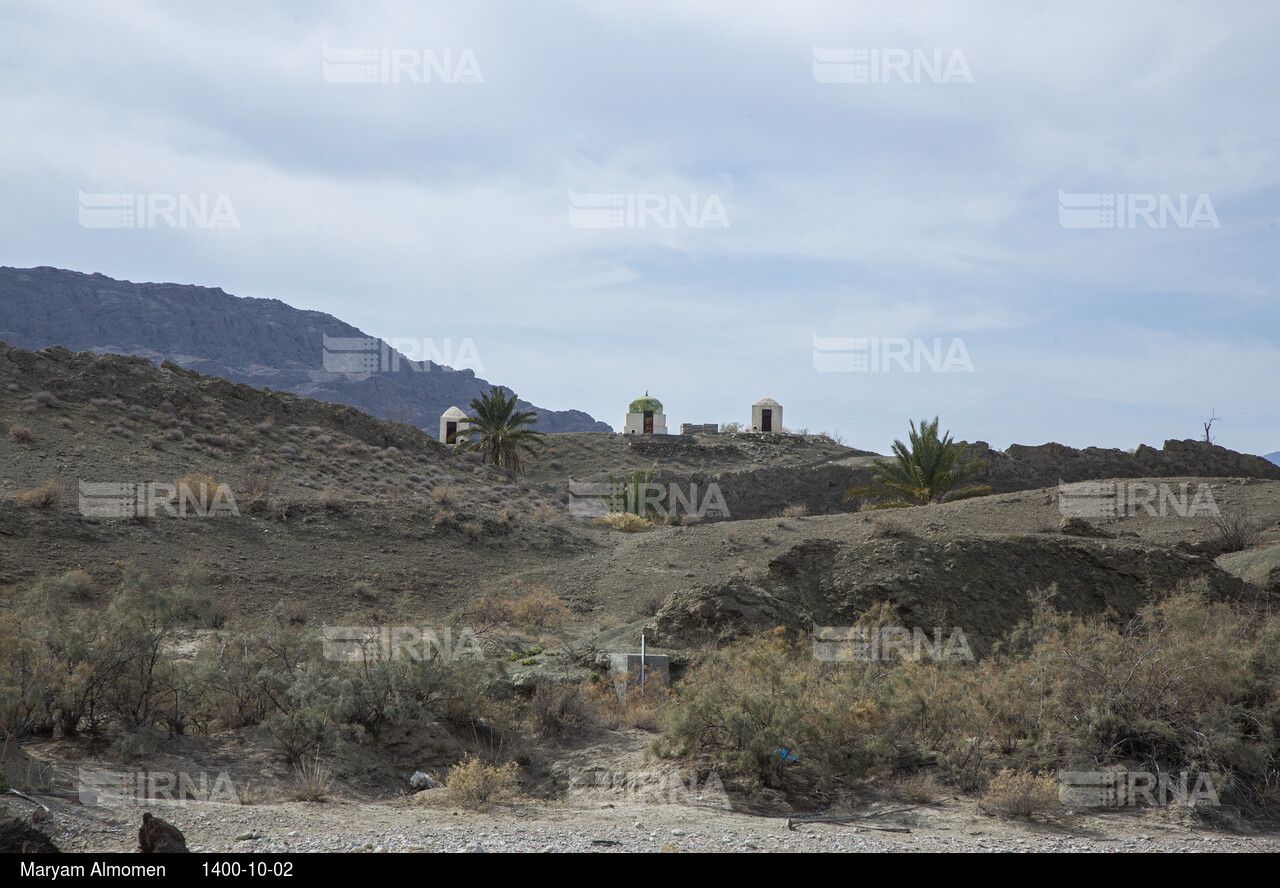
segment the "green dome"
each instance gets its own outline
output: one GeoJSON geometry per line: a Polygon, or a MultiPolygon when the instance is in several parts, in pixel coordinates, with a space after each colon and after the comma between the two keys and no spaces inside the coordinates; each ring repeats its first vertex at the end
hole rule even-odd
{"type": "Polygon", "coordinates": [[[628,409],[628,413],[637,414],[642,414],[649,411],[659,414],[663,412],[663,407],[660,401],[647,395],[632,401],[628,409]]]}

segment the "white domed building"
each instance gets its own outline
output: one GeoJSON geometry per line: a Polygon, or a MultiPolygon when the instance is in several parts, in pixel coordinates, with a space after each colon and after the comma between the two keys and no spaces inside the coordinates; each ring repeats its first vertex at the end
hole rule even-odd
{"type": "Polygon", "coordinates": [[[766,433],[783,432],[782,406],[771,398],[764,398],[752,405],[751,432],[766,433]]]}
{"type": "Polygon", "coordinates": [[[649,396],[647,392],[644,396],[632,401],[628,409],[623,431],[624,435],[667,435],[666,419],[661,402],[649,396]]]}

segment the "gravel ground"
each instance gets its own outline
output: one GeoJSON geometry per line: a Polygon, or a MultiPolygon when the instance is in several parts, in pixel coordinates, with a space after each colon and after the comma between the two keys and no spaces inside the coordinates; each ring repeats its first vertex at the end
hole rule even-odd
{"type": "MultiPolygon", "coordinates": [[[[904,828],[910,832],[883,832],[832,824],[802,824],[789,831],[787,820],[680,806],[622,806],[597,810],[556,805],[514,806],[493,814],[468,814],[437,805],[425,806],[411,803],[310,805],[301,803],[233,808],[202,803],[158,804],[151,809],[183,830],[193,851],[251,853],[316,852],[378,853],[395,852],[866,852],[1280,852],[1280,833],[1237,835],[1188,828],[1169,811],[1108,813],[1057,824],[1003,821],[975,813],[971,802],[952,801],[922,816],[875,819],[874,824],[904,828]]],[[[140,811],[132,808],[92,809],[54,803],[52,818],[39,825],[66,851],[134,851],[140,811]]]]}

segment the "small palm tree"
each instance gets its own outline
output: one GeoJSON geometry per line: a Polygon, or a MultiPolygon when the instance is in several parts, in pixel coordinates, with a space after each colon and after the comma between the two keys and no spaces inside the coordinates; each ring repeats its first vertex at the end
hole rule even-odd
{"type": "Polygon", "coordinates": [[[458,452],[476,451],[481,453],[484,462],[494,464],[525,474],[521,452],[536,454],[535,445],[544,446],[543,435],[527,427],[537,421],[536,411],[516,411],[516,397],[513,392],[509,399],[500,387],[493,386],[488,394],[471,400],[470,407],[473,414],[460,423],[458,452]],[[469,425],[463,429],[463,422],[469,425]]]}
{"type": "Polygon", "coordinates": [[[911,424],[910,447],[896,439],[893,446],[895,462],[875,461],[869,470],[875,485],[853,489],[846,493],[846,498],[865,497],[875,500],[871,508],[893,508],[912,505],[923,505],[965,499],[990,493],[991,488],[986,485],[960,486],[967,480],[988,466],[985,460],[971,459],[962,465],[955,465],[966,445],[952,442],[949,431],[939,438],[938,433],[939,420],[936,416],[932,423],[922,420],[918,432],[913,420],[911,424]]]}

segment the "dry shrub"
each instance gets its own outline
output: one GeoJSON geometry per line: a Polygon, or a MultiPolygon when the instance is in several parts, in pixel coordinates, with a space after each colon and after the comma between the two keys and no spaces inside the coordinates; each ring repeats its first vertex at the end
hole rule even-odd
{"type": "Polygon", "coordinates": [[[650,521],[636,514],[628,512],[618,512],[596,519],[598,522],[615,530],[623,532],[636,532],[645,530],[652,526],[650,521]]]}
{"type": "Polygon", "coordinates": [[[184,497],[193,498],[202,503],[211,502],[219,486],[213,477],[203,473],[193,472],[182,476],[175,481],[176,495],[180,502],[184,497]]]}
{"type": "Polygon", "coordinates": [[[898,777],[890,785],[889,793],[896,799],[903,802],[914,804],[926,804],[936,801],[945,791],[933,773],[917,772],[898,777]]]}
{"type": "Polygon", "coordinates": [[[592,711],[580,688],[576,685],[552,682],[539,682],[529,702],[527,710],[532,728],[545,738],[558,740],[574,735],[595,722],[592,711]]]}
{"type": "Polygon", "coordinates": [[[1058,814],[1061,809],[1058,787],[1051,777],[1025,772],[1003,770],[992,778],[985,793],[977,803],[981,811],[1005,818],[1024,817],[1029,818],[1037,814],[1058,814]]]}
{"type": "Polygon", "coordinates": [[[511,589],[501,592],[493,592],[474,596],[465,603],[458,613],[454,622],[469,622],[479,630],[501,625],[518,625],[534,630],[559,629],[573,619],[572,612],[561,598],[545,588],[531,585],[518,578],[511,589]]]}
{"type": "Polygon", "coordinates": [[[544,505],[539,505],[531,512],[533,520],[552,527],[560,527],[563,521],[564,514],[561,510],[552,506],[544,505]]]}
{"type": "Polygon", "coordinates": [[[538,630],[561,628],[572,619],[572,613],[565,603],[560,597],[544,587],[532,586],[521,580],[517,580],[505,608],[508,622],[538,630]]]}
{"type": "Polygon", "coordinates": [[[642,595],[636,600],[634,614],[636,619],[651,617],[657,615],[668,597],[659,592],[651,592],[642,595]]]}
{"type": "Polygon", "coordinates": [[[430,498],[441,507],[456,505],[460,497],[461,492],[457,486],[452,484],[445,484],[433,489],[430,493],[430,498]]]}
{"type": "Polygon", "coordinates": [[[462,532],[469,538],[474,540],[480,538],[484,533],[484,526],[481,522],[474,520],[462,523],[461,528],[462,532]]]}
{"type": "Polygon", "coordinates": [[[335,512],[342,511],[346,503],[346,495],[341,489],[334,487],[326,487],[320,494],[319,501],[322,507],[328,511],[335,512]]]}
{"type": "Polygon", "coordinates": [[[445,782],[450,800],[459,806],[474,811],[482,810],[490,804],[504,801],[516,796],[518,785],[518,766],[512,761],[498,768],[488,764],[478,757],[471,755],[451,770],[445,782]]]}
{"type": "Polygon", "coordinates": [[[786,518],[800,518],[808,515],[808,507],[804,504],[790,505],[783,509],[782,516],[786,518]]]}
{"type": "Polygon", "coordinates": [[[262,459],[254,459],[247,464],[244,470],[242,484],[245,494],[251,498],[259,498],[270,494],[273,488],[275,472],[272,466],[262,459]]]}
{"type": "Polygon", "coordinates": [[[22,444],[30,443],[33,439],[33,432],[30,427],[20,424],[14,423],[10,428],[8,434],[10,440],[15,443],[22,444]]]}
{"type": "Polygon", "coordinates": [[[666,688],[641,695],[638,680],[620,697],[612,681],[602,681],[586,683],[580,688],[591,722],[612,729],[639,729],[654,733],[664,730],[668,723],[662,707],[666,694],[666,688]]]}
{"type": "Polygon", "coordinates": [[[915,530],[903,520],[891,514],[877,514],[872,520],[871,536],[878,539],[911,537],[916,536],[915,530]]]}
{"type": "Polygon", "coordinates": [[[1217,515],[1210,518],[1210,542],[1222,553],[1238,552],[1250,548],[1258,541],[1260,534],[1252,520],[1247,507],[1229,507],[1219,511],[1217,515]]]}
{"type": "Polygon", "coordinates": [[[20,504],[34,508],[56,508],[61,504],[62,492],[56,480],[50,479],[38,487],[18,491],[14,496],[20,504]]]}

